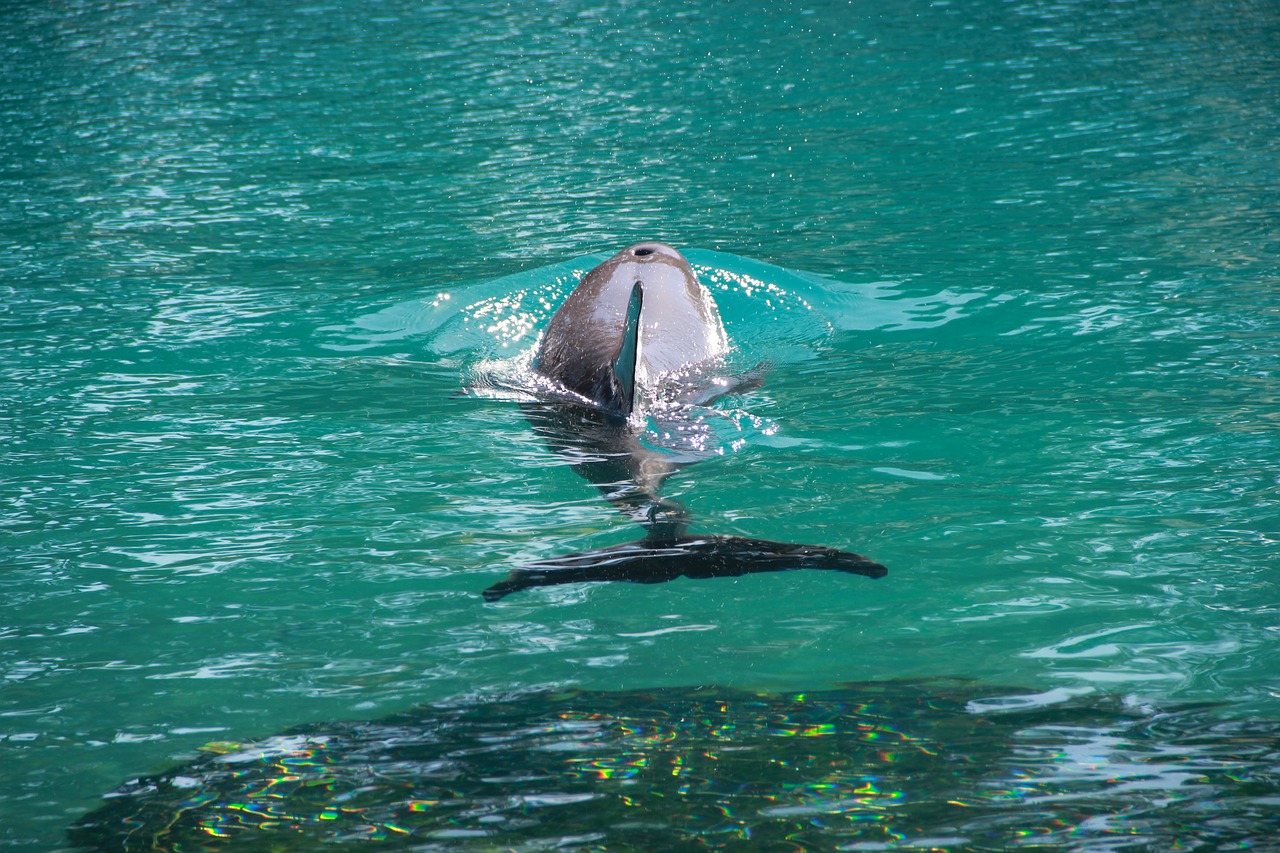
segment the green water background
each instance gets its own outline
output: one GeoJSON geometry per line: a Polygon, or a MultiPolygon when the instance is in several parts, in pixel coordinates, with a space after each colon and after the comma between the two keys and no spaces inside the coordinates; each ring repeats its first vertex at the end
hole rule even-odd
{"type": "MultiPolygon", "coordinates": [[[[1272,2],[998,2],[879,4],[476,3],[10,2],[0,10],[0,367],[0,845],[13,850],[56,850],[66,825],[122,780],[161,768],[207,741],[265,735],[308,720],[369,718],[437,699],[563,684],[604,690],[696,684],[795,689],[902,675],[966,677],[1060,695],[1091,690],[1157,701],[1219,700],[1234,714],[1280,718],[1277,456],[1280,233],[1280,6],[1272,2]],[[630,540],[635,533],[541,444],[511,405],[453,396],[476,361],[519,351],[537,331],[482,283],[652,237],[686,248],[705,265],[752,271],[751,259],[827,277],[822,324],[791,319],[766,297],[721,293],[729,329],[748,356],[754,340],[781,357],[766,386],[741,404],[778,430],[746,430],[738,451],[688,470],[669,485],[708,531],[852,547],[891,567],[884,581],[806,573],[663,585],[566,587],[484,605],[477,594],[517,562],[630,540]],[[458,314],[389,331],[378,319],[448,294],[458,314]],[[481,323],[466,295],[485,291],[492,310],[481,323]]],[[[568,285],[537,272],[519,280],[553,304],[568,285]]]]}

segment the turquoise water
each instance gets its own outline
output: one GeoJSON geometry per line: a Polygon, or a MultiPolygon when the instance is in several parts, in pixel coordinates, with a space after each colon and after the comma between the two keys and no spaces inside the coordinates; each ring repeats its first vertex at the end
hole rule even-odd
{"type": "MultiPolygon", "coordinates": [[[[1031,703],[1214,704],[1206,720],[1248,720],[1273,769],[1280,724],[1280,605],[1276,590],[1280,387],[1280,7],[1273,2],[818,3],[765,10],[746,4],[82,3],[9,2],[0,12],[1,300],[0,847],[28,852],[64,849],[67,829],[124,781],[190,760],[202,744],[256,739],[317,721],[378,719],[419,705],[542,690],[634,691],[713,685],[744,691],[817,691],[845,682],[948,678],[1019,687],[1031,703]],[[479,592],[521,562],[633,540],[636,532],[548,450],[512,403],[457,394],[485,364],[525,352],[579,270],[641,238],[685,248],[719,301],[738,359],[774,363],[765,386],[727,404],[721,454],[673,477],[666,492],[689,506],[697,530],[851,548],[889,566],[881,581],[810,571],[719,580],[553,587],[485,604],[479,592]]],[[[1277,793],[1271,783],[1217,815],[1257,846],[1277,793]]],[[[1197,794],[1170,772],[1152,787],[1152,804],[1197,794]]],[[[975,745],[967,760],[999,776],[995,754],[975,745]]]]}

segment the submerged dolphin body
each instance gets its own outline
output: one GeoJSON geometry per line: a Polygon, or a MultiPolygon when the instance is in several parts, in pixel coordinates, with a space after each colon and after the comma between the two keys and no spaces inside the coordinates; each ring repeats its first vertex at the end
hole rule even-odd
{"type": "Polygon", "coordinates": [[[576,553],[523,566],[483,592],[489,602],[528,587],[580,582],[618,580],[655,584],[679,577],[708,578],[805,568],[828,569],[879,578],[888,572],[883,566],[857,554],[829,548],[738,537],[688,535],[688,514],[681,505],[658,496],[665,477],[691,460],[643,444],[636,423],[639,415],[659,411],[670,417],[728,394],[761,384],[760,368],[732,377],[718,376],[729,344],[715,301],[678,250],[658,242],[646,242],[629,247],[587,273],[552,318],[537,347],[533,370],[554,389],[547,402],[523,404],[526,417],[552,448],[623,513],[645,529],[645,537],[636,543],[576,553]]]}

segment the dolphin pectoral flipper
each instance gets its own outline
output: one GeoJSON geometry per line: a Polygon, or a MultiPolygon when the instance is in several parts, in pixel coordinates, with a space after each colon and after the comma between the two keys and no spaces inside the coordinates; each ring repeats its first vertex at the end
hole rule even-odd
{"type": "Polygon", "coordinates": [[[643,306],[643,284],[638,279],[632,286],[624,320],[623,333],[618,353],[612,365],[613,375],[619,394],[619,400],[623,414],[629,415],[633,412],[635,405],[636,373],[641,347],[641,314],[643,306]]]}
{"type": "Polygon", "coordinates": [[[680,402],[689,406],[706,406],[722,397],[748,392],[761,387],[773,365],[767,361],[761,361],[751,368],[740,373],[722,377],[716,377],[693,385],[679,395],[680,402]]]}
{"type": "Polygon", "coordinates": [[[648,538],[618,546],[581,552],[524,565],[512,571],[506,579],[485,589],[483,595],[486,601],[496,601],[511,593],[534,587],[585,582],[626,581],[640,583],[662,583],[681,577],[701,579],[717,577],[738,577],[746,574],[804,569],[824,569],[878,578],[888,573],[884,566],[858,554],[830,548],[740,537],[682,535],[669,539],[648,538]]]}

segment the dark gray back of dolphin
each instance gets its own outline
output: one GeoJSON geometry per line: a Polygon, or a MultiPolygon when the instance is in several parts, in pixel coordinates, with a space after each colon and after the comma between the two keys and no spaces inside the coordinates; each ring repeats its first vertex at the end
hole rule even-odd
{"type": "Polygon", "coordinates": [[[525,414],[536,431],[614,506],[646,531],[641,541],[537,562],[513,570],[505,580],[485,589],[484,598],[490,602],[527,587],[576,582],[618,580],[655,584],[678,577],[707,578],[806,568],[825,569],[880,578],[886,568],[860,555],[829,548],[736,537],[688,535],[688,512],[677,502],[659,497],[661,484],[677,466],[670,456],[647,446],[627,420],[659,383],[683,385],[678,400],[700,404],[763,381],[760,367],[737,377],[708,380],[704,368],[717,365],[728,349],[727,337],[714,300],[679,252],[662,243],[644,242],[627,248],[587,273],[553,316],[537,347],[534,369],[570,393],[548,402],[524,404],[525,414]]]}
{"type": "Polygon", "coordinates": [[[625,249],[587,273],[552,318],[539,343],[534,364],[536,371],[606,410],[630,415],[637,397],[662,379],[721,358],[727,350],[727,338],[715,302],[680,252],[662,243],[644,242],[625,249]]]}

